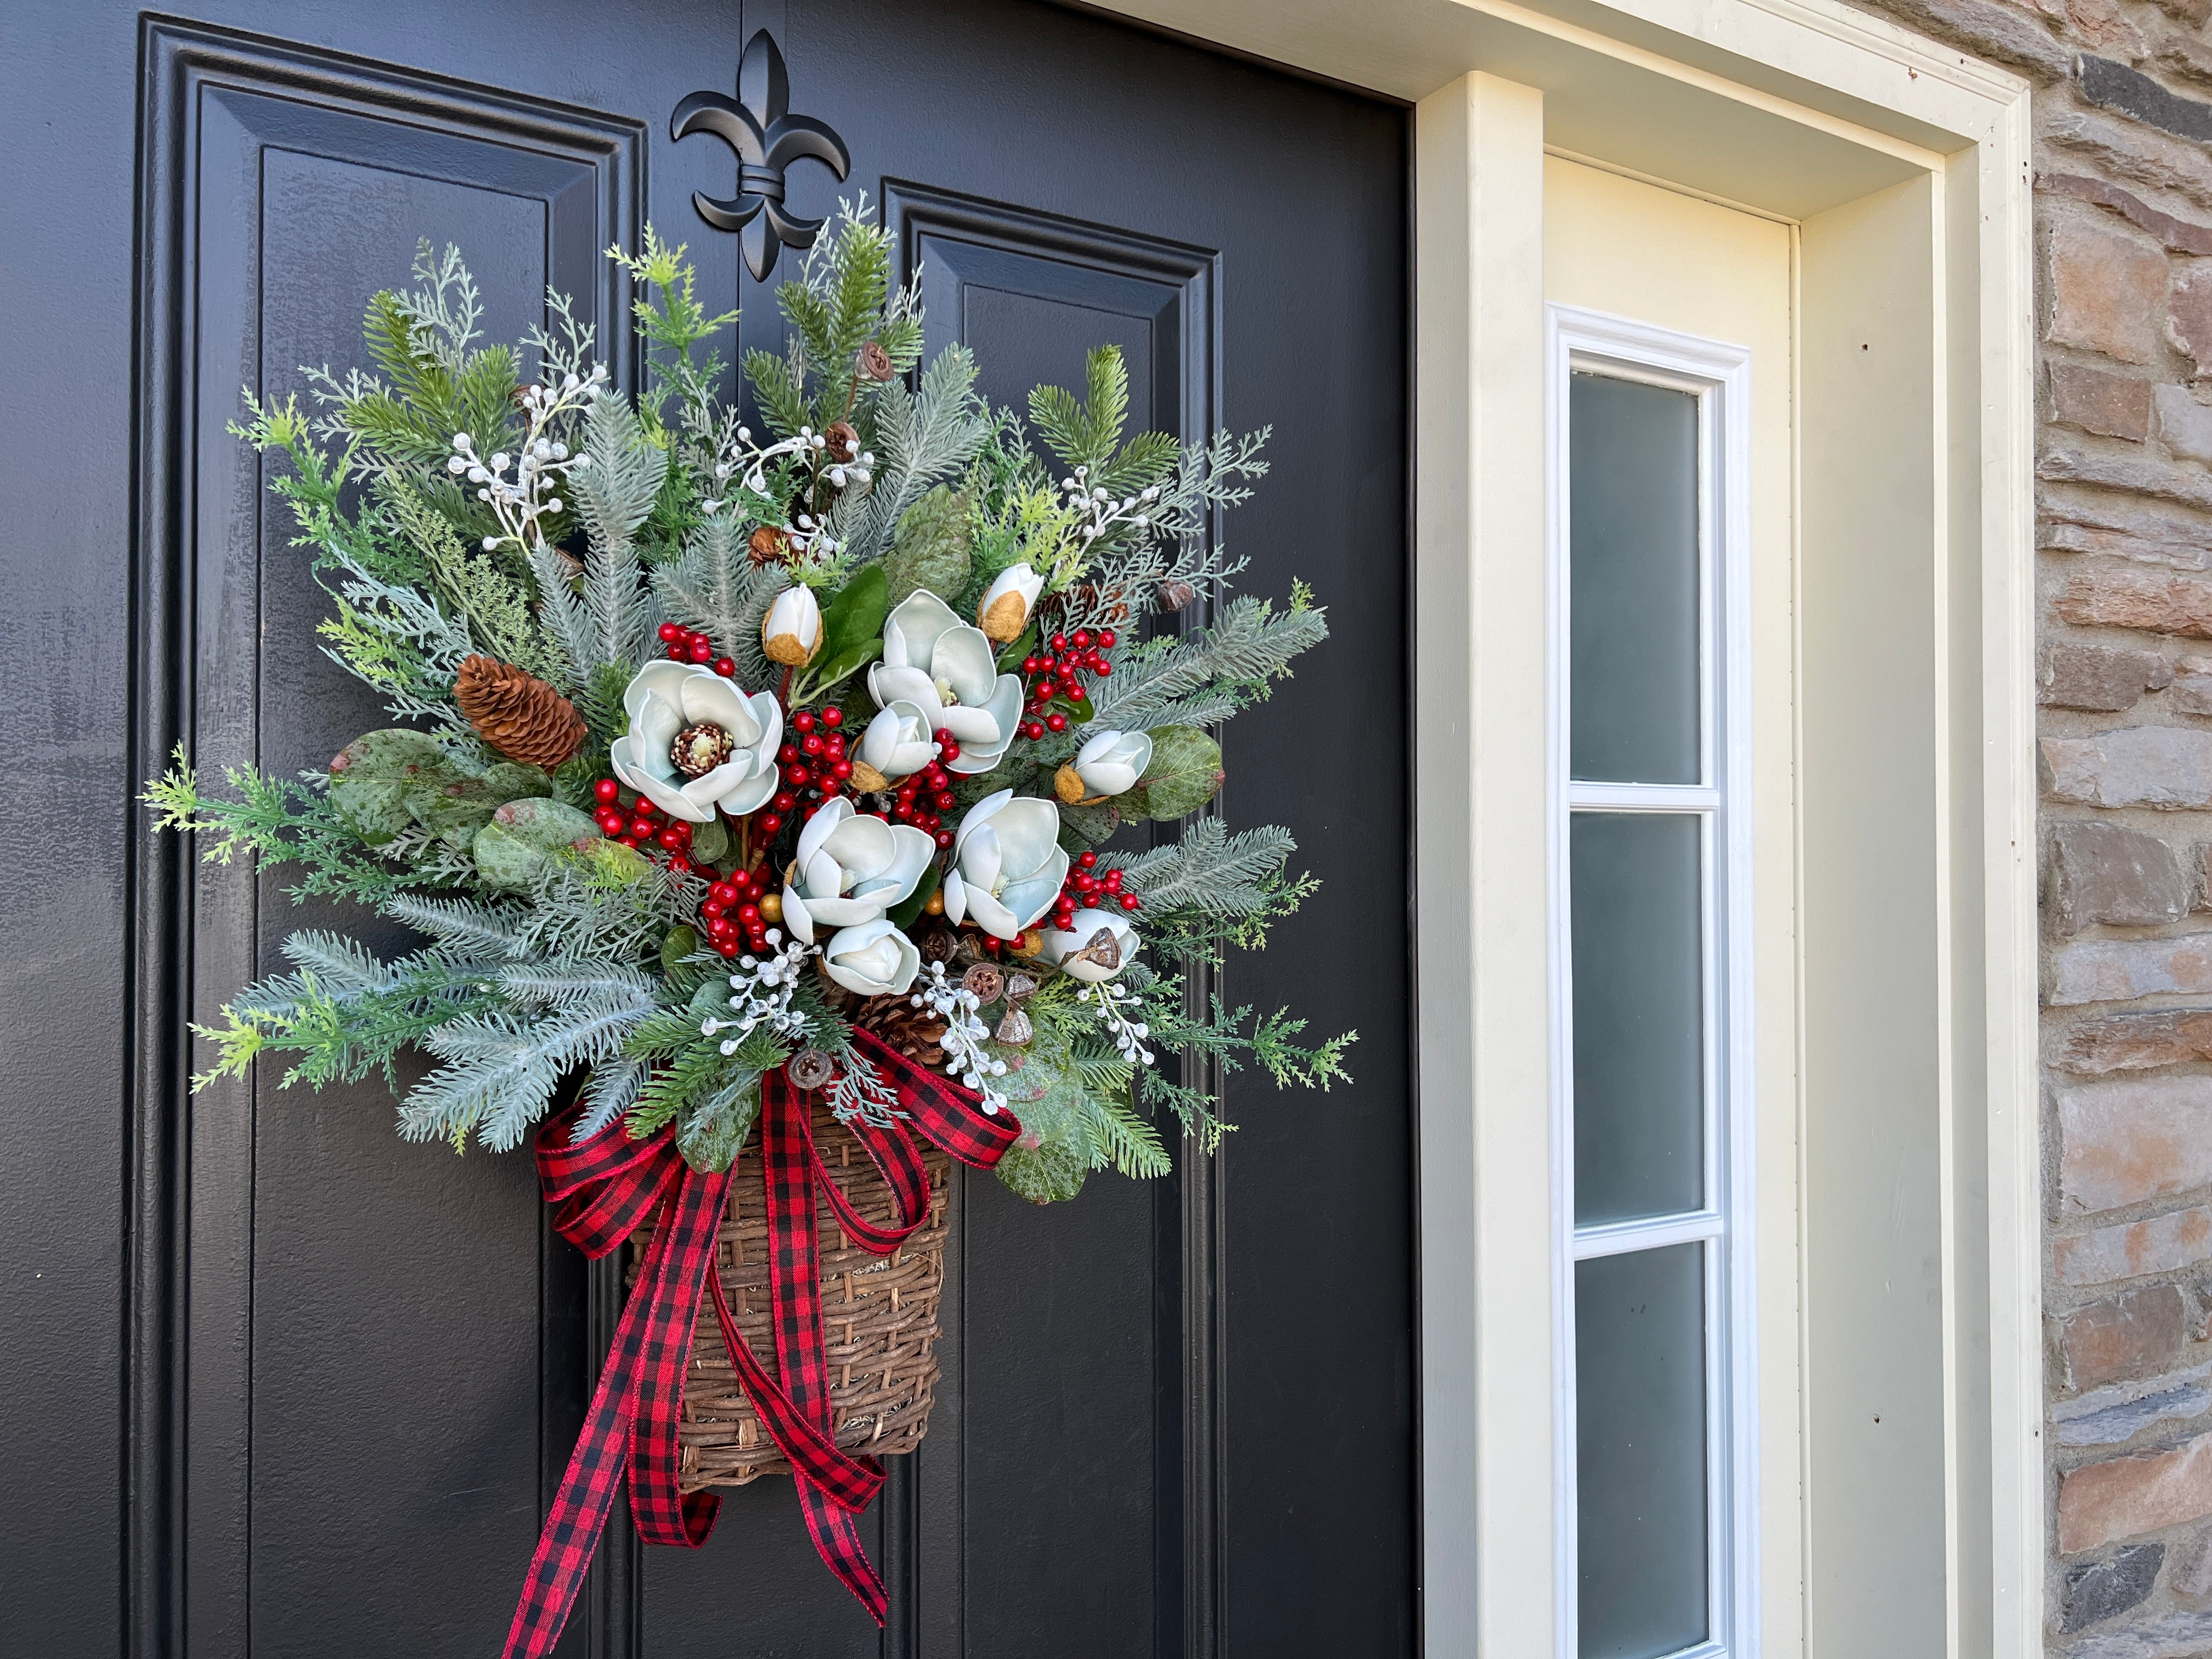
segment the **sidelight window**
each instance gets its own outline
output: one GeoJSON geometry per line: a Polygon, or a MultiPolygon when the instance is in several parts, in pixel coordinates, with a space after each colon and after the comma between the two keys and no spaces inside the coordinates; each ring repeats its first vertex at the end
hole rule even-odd
{"type": "Polygon", "coordinates": [[[1717,1659],[1753,1652],[1749,1140],[1748,846],[1743,615],[1746,352],[1613,319],[1555,307],[1552,313],[1551,532],[1554,1089],[1559,1638],[1560,1659],[1717,1659]]]}

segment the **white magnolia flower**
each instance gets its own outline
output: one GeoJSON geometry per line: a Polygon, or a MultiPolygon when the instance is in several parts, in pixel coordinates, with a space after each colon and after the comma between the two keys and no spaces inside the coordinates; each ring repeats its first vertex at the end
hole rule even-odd
{"type": "Polygon", "coordinates": [[[890,780],[902,778],[927,766],[939,752],[926,714],[912,702],[896,699],[884,707],[872,719],[862,736],[856,757],[890,780]]]}
{"type": "Polygon", "coordinates": [[[945,916],[957,925],[971,915],[979,927],[1001,939],[1015,939],[1050,908],[1067,874],[1068,855],[1057,843],[1059,811],[1053,802],[1035,797],[1017,798],[1010,788],[987,796],[969,809],[957,832],[943,885],[945,916]]]}
{"type": "Polygon", "coordinates": [[[1068,931],[1048,929],[1043,933],[1042,956],[1073,977],[1094,982],[1114,979],[1133,957],[1138,948],[1135,930],[1121,914],[1089,908],[1077,913],[1068,931]],[[1099,941],[1098,935],[1103,929],[1111,943],[1099,941]]]}
{"type": "Polygon", "coordinates": [[[823,630],[819,605],[812,589],[803,585],[795,585],[779,592],[764,617],[762,629],[764,653],[771,660],[793,667],[804,666],[822,646],[823,630]]]}
{"type": "Polygon", "coordinates": [[[878,708],[888,710],[901,702],[909,705],[920,720],[924,737],[948,729],[961,751],[946,768],[961,775],[984,772],[994,766],[1015,735],[1023,707],[1023,687],[1018,676],[997,674],[994,647],[981,630],[962,623],[936,594],[920,588],[893,610],[884,623],[883,659],[870,668],[868,687],[878,708]]]}
{"type": "Polygon", "coordinates": [[[978,605],[977,626],[990,640],[1003,645],[1020,636],[1042,588],[1042,580],[1025,562],[1011,566],[993,581],[978,605]]]}
{"type": "Polygon", "coordinates": [[[764,692],[749,696],[708,665],[662,660],[648,663],[633,679],[623,697],[630,729],[611,745],[610,762],[616,776],[672,817],[696,823],[711,822],[717,806],[735,817],[756,811],[775,792],[778,773],[775,757],[782,735],[782,714],[774,696],[764,692]]]}
{"type": "Polygon", "coordinates": [[[1149,735],[1142,732],[1127,732],[1108,730],[1092,735],[1077,753],[1073,764],[1089,796],[1116,796],[1133,787],[1151,763],[1154,746],[1149,735]]]}
{"type": "Polygon", "coordinates": [[[890,825],[881,817],[856,813],[849,799],[836,797],[827,801],[803,829],[782,894],[782,920],[796,939],[811,943],[817,925],[845,929],[884,918],[885,910],[908,898],[936,848],[932,835],[909,825],[890,825]]]}
{"type": "Polygon", "coordinates": [[[842,929],[830,938],[822,954],[825,969],[835,982],[864,997],[908,992],[921,966],[918,949],[888,920],[879,919],[842,929]]]}

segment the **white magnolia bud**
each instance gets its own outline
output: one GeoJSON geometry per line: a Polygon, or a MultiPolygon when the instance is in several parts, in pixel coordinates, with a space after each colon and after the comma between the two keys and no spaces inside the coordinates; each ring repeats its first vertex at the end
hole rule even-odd
{"type": "Polygon", "coordinates": [[[994,580],[979,603],[977,626],[991,641],[1003,645],[1020,636],[1042,588],[1042,580],[1026,562],[1012,565],[994,580]]]}
{"type": "Polygon", "coordinates": [[[788,587],[777,595],[763,623],[763,651],[771,660],[793,667],[804,666],[821,647],[823,633],[819,605],[811,589],[802,585],[788,587]]]}

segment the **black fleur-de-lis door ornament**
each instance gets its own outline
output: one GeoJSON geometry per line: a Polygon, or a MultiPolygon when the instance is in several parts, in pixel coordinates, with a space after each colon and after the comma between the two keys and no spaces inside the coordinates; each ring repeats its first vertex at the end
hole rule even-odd
{"type": "Polygon", "coordinates": [[[824,163],[841,182],[850,172],[850,155],[843,140],[831,127],[816,118],[790,114],[788,77],[783,56],[767,29],[754,33],[739,62],[737,100],[714,91],[696,91],[680,100],[671,115],[672,137],[678,141],[700,131],[719,136],[735,152],[739,164],[737,194],[725,200],[695,191],[693,201],[701,217],[717,229],[739,234],[746,264],[755,279],[764,283],[775,267],[782,245],[804,249],[811,246],[824,221],[796,216],[786,210],[785,169],[793,161],[809,158],[824,163]]]}

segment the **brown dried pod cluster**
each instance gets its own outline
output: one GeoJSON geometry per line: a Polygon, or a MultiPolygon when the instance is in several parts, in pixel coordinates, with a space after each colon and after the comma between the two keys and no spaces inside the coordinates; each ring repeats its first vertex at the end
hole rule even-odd
{"type": "Polygon", "coordinates": [[[977,998],[979,1005],[988,1005],[999,1000],[1004,988],[1004,977],[1000,969],[989,963],[977,963],[967,969],[963,980],[963,988],[977,998]]]}
{"type": "Polygon", "coordinates": [[[1196,599],[1196,590],[1193,585],[1186,581],[1176,580],[1160,583],[1158,590],[1158,600],[1161,610],[1170,612],[1178,612],[1188,606],[1196,599]]]}
{"type": "Polygon", "coordinates": [[[860,437],[856,428],[848,422],[841,421],[831,423],[824,431],[825,454],[832,463],[849,463],[857,458],[860,453],[860,437]]]}
{"type": "Polygon", "coordinates": [[[752,532],[748,541],[749,556],[755,565],[763,566],[787,560],[791,550],[790,537],[783,531],[772,526],[760,526],[752,532]]]}
{"type": "Polygon", "coordinates": [[[483,740],[511,760],[551,769],[573,755],[586,736],[585,723],[570,703],[550,684],[495,658],[477,653],[463,659],[455,684],[456,702],[483,740]]]}
{"type": "Polygon", "coordinates": [[[858,362],[858,372],[865,378],[879,382],[887,382],[896,377],[896,369],[889,354],[877,340],[870,339],[860,347],[858,362]]]}

